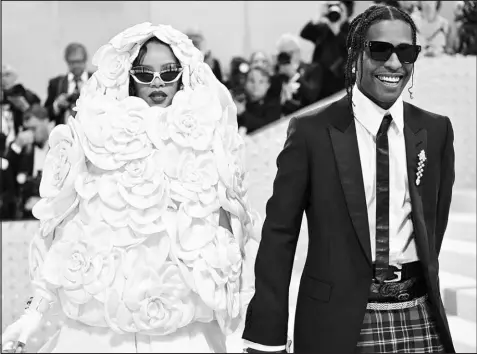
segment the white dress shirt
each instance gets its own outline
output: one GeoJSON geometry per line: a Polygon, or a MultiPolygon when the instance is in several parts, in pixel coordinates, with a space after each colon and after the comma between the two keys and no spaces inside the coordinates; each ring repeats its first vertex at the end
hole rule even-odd
{"type": "MultiPolygon", "coordinates": [[[[400,96],[389,110],[382,109],[363,94],[355,85],[353,89],[353,98],[357,139],[363,178],[368,216],[372,259],[374,262],[376,257],[376,136],[384,116],[389,113],[393,119],[388,131],[390,180],[389,231],[389,263],[395,265],[412,262],[418,260],[415,242],[413,236],[413,226],[411,218],[411,202],[408,184],[407,165],[404,132],[403,96],[400,96]]],[[[285,345],[273,347],[261,345],[244,340],[244,346],[263,351],[276,351],[285,349],[285,345]]]]}
{"type": "MultiPolygon", "coordinates": [[[[74,92],[76,84],[75,86],[74,76],[73,73],[69,72],[67,75],[68,83],[68,89],[67,94],[71,94],[74,92]]],[[[88,73],[89,72],[85,71],[81,74],[80,79],[78,82],[79,89],[81,90],[82,86],[88,81],[88,73]]]]}
{"type": "Polygon", "coordinates": [[[407,165],[404,132],[403,99],[401,95],[388,111],[381,108],[369,99],[355,86],[353,90],[353,98],[357,138],[363,177],[368,215],[368,219],[370,234],[372,260],[375,261],[376,239],[376,136],[384,116],[389,113],[393,119],[388,131],[389,151],[389,184],[390,195],[389,216],[389,244],[390,250],[389,262],[393,265],[418,261],[415,242],[413,236],[413,226],[411,216],[411,202],[408,184],[407,165]]]}

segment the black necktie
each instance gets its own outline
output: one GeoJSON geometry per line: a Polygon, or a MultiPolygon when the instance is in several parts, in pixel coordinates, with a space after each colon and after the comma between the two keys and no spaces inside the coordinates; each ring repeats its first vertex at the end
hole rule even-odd
{"type": "Polygon", "coordinates": [[[383,119],[376,137],[376,249],[375,272],[375,277],[380,283],[388,279],[389,265],[389,204],[390,200],[389,187],[389,146],[387,133],[392,120],[391,115],[387,114],[383,119]]]}
{"type": "Polygon", "coordinates": [[[74,92],[79,94],[80,90],[79,84],[81,80],[81,78],[76,76],[73,78],[75,86],[74,88],[74,92]]]}

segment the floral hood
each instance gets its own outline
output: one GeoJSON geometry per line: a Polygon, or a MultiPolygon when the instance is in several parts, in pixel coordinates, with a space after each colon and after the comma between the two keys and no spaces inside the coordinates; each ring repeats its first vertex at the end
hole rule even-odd
{"type": "Polygon", "coordinates": [[[253,261],[252,257],[246,257],[259,222],[248,201],[243,158],[244,143],[237,129],[236,108],[228,91],[216,78],[188,37],[169,26],[144,23],[129,28],[113,38],[96,52],[92,61],[98,68],[81,91],[77,104],[77,118],[70,117],[67,124],[55,127],[49,138],[50,149],[46,160],[40,190],[42,199],[34,208],[33,213],[41,222],[39,239],[50,240],[48,254],[42,254],[38,249],[30,254],[41,255],[31,260],[38,282],[56,290],[66,315],[90,325],[107,326],[118,332],[141,332],[153,335],[164,335],[195,321],[209,322],[216,319],[225,333],[236,327],[239,316],[253,292],[252,275],[245,277],[246,262],[253,261]],[[141,45],[153,35],[170,46],[183,67],[182,88],[174,97],[169,108],[149,107],[143,99],[128,96],[129,71],[141,45]]]}

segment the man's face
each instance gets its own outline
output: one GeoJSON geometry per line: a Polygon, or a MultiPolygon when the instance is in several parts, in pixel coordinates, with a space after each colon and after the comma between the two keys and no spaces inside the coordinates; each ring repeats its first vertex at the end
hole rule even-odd
{"type": "MultiPolygon", "coordinates": [[[[357,72],[357,86],[365,95],[381,107],[386,108],[390,107],[397,99],[401,94],[409,80],[413,69],[413,64],[402,64],[394,52],[386,62],[373,60],[370,56],[369,48],[365,47],[362,57],[362,68],[358,59],[356,68],[357,72]]],[[[410,25],[401,20],[384,20],[370,26],[365,37],[367,41],[378,41],[391,43],[395,46],[402,44],[412,44],[412,31],[410,25]]]]}
{"type": "Polygon", "coordinates": [[[14,72],[10,71],[4,71],[6,72],[2,72],[1,83],[1,85],[2,89],[6,90],[10,88],[15,84],[17,77],[17,76],[14,72]]]}
{"type": "Polygon", "coordinates": [[[48,139],[49,135],[48,123],[48,119],[41,119],[32,115],[31,117],[23,121],[23,126],[25,130],[29,130],[33,131],[35,143],[43,145],[48,139]]]}
{"type": "Polygon", "coordinates": [[[86,59],[85,55],[81,50],[77,50],[77,51],[70,53],[68,57],[66,59],[68,65],[69,71],[73,73],[74,74],[72,75],[79,76],[85,71],[86,67],[86,59]]]}
{"type": "Polygon", "coordinates": [[[420,1],[420,3],[422,10],[421,10],[423,14],[429,18],[432,18],[437,12],[437,1],[420,1]]]}

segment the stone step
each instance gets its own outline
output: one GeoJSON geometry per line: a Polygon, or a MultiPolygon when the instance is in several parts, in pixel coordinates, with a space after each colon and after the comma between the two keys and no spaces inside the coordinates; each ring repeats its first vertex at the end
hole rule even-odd
{"type": "MultiPolygon", "coordinates": [[[[454,239],[448,237],[444,239],[439,257],[440,272],[446,272],[476,279],[476,266],[477,260],[476,253],[476,241],[465,241],[454,239]]],[[[475,239],[475,232],[474,237],[475,239]]]]}
{"type": "Polygon", "coordinates": [[[455,348],[457,353],[476,353],[477,344],[476,341],[476,330],[477,330],[475,322],[466,320],[456,316],[448,316],[448,321],[455,348]]]}
{"type": "Polygon", "coordinates": [[[456,212],[450,214],[448,224],[444,238],[444,242],[449,239],[456,239],[464,241],[471,241],[475,242],[476,228],[476,213],[468,213],[456,212]]]}
{"type": "Polygon", "coordinates": [[[446,311],[449,315],[454,315],[466,320],[476,322],[476,287],[474,286],[472,287],[450,288],[445,288],[441,291],[444,304],[446,311]]]}
{"type": "Polygon", "coordinates": [[[463,289],[457,292],[457,306],[458,316],[464,319],[476,322],[477,313],[476,312],[476,288],[463,289]]]}
{"type": "Polygon", "coordinates": [[[458,274],[446,272],[441,270],[439,275],[440,279],[440,289],[446,313],[451,316],[456,316],[464,320],[476,322],[476,280],[473,278],[458,274]]]}

